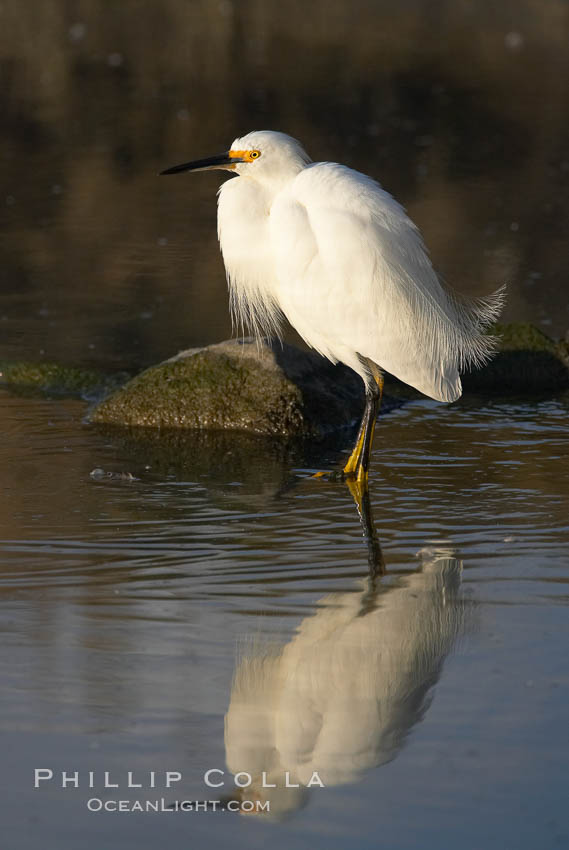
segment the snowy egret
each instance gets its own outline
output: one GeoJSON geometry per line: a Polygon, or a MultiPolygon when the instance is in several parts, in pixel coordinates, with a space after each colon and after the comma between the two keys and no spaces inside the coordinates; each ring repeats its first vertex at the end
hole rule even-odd
{"type": "Polygon", "coordinates": [[[282,817],[306,804],[315,772],[326,788],[361,781],[369,771],[393,760],[401,751],[412,728],[423,718],[448,652],[468,624],[469,606],[460,593],[462,564],[450,546],[422,550],[422,568],[389,584],[371,585],[363,580],[350,592],[334,592],[319,600],[314,613],[304,618],[287,644],[264,643],[259,632],[243,647],[233,681],[224,732],[227,766],[232,773],[247,772],[254,780],[244,791],[244,799],[270,800],[270,817],[282,817]]]}
{"type": "Polygon", "coordinates": [[[375,423],[381,400],[384,370],[436,400],[452,402],[462,394],[460,374],[466,367],[483,363],[491,356],[496,341],[483,330],[499,315],[504,297],[504,287],[484,298],[468,300],[447,288],[435,274],[419,231],[398,202],[370,177],[337,163],[312,162],[298,141],[278,131],[255,131],[235,140],[226,153],[168,168],[162,174],[219,169],[234,171],[240,178],[226,182],[218,193],[218,234],[229,283],[232,314],[237,326],[249,326],[256,335],[278,335],[284,316],[310,346],[332,361],[347,364],[362,378],[365,388],[365,408],[356,442],[342,474],[360,488],[366,485],[375,423]]]}

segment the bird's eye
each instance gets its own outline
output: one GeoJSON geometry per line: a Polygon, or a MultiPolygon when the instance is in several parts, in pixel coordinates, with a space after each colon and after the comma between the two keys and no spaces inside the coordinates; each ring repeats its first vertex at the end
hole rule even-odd
{"type": "Polygon", "coordinates": [[[254,150],[250,152],[250,157],[251,159],[255,159],[259,157],[260,155],[260,151],[256,150],[254,150]]]}

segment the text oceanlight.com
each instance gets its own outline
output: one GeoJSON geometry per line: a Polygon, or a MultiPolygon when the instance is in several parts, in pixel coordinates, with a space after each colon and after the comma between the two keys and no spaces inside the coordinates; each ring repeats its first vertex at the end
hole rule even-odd
{"type": "Polygon", "coordinates": [[[224,811],[248,813],[259,812],[270,812],[270,800],[229,800],[225,801],[217,800],[185,800],[169,803],[163,798],[156,800],[125,800],[90,798],[86,804],[88,810],[92,812],[130,813],[135,812],[144,812],[165,813],[176,812],[195,813],[211,811],[224,811]]]}

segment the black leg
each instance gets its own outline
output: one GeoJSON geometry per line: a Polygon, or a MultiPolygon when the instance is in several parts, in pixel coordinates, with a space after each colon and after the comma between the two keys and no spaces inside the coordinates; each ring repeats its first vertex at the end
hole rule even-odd
{"type": "MultiPolygon", "coordinates": [[[[366,392],[366,408],[364,416],[365,424],[360,461],[360,465],[364,475],[367,475],[369,467],[371,449],[377,416],[379,411],[381,396],[380,390],[375,381],[366,392]]],[[[355,474],[359,477],[359,471],[355,474]]]]}
{"type": "Polygon", "coordinates": [[[352,479],[345,479],[356,505],[368,551],[368,560],[370,583],[370,593],[375,598],[376,580],[386,573],[386,569],[372,514],[367,479],[358,480],[352,479]]]}
{"type": "Polygon", "coordinates": [[[371,509],[368,486],[365,486],[362,493],[361,506],[357,506],[366,541],[368,548],[368,562],[371,578],[375,578],[379,575],[384,575],[386,571],[382,553],[379,541],[375,527],[371,509]]]}

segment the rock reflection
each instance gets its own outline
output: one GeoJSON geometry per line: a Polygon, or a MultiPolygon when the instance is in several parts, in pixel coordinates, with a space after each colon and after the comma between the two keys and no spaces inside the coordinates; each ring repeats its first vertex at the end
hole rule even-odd
{"type": "Polygon", "coordinates": [[[414,725],[424,717],[445,659],[464,626],[466,606],[460,592],[461,563],[451,549],[424,549],[421,569],[390,583],[373,572],[354,592],[332,593],[320,599],[316,613],[304,619],[288,644],[278,647],[254,643],[243,652],[236,669],[225,724],[226,765],[233,774],[244,772],[253,777],[250,785],[239,792],[240,799],[270,801],[270,816],[279,818],[291,814],[308,803],[315,772],[326,787],[361,781],[367,772],[396,758],[414,725]]]}

